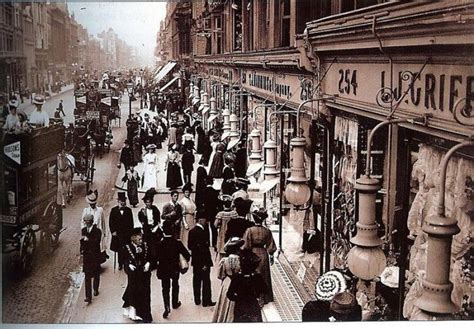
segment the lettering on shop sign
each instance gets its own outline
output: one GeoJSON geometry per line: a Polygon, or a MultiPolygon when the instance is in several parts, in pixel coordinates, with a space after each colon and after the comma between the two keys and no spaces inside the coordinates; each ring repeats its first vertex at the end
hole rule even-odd
{"type": "MultiPolygon", "coordinates": [[[[418,76],[416,80],[417,72],[408,75],[406,71],[399,71],[395,78],[395,82],[393,88],[393,94],[395,101],[400,99],[404,91],[411,82],[414,86],[410,91],[406,98],[413,105],[418,106],[421,104],[425,109],[435,111],[437,110],[442,111],[448,110],[453,112],[455,102],[460,98],[465,97],[469,107],[471,102],[474,98],[474,76],[465,76],[454,74],[454,75],[426,73],[418,76]]],[[[383,70],[380,76],[381,88],[385,88],[387,84],[387,73],[383,70]]]]}
{"type": "Polygon", "coordinates": [[[222,78],[228,81],[232,81],[233,79],[233,74],[231,70],[225,70],[221,68],[212,68],[214,67],[210,68],[209,67],[208,74],[217,77],[222,78]]]}
{"type": "Polygon", "coordinates": [[[357,95],[357,70],[352,70],[348,69],[342,70],[344,69],[340,69],[339,72],[339,76],[338,89],[341,94],[350,94],[357,95]]]}
{"type": "Polygon", "coordinates": [[[252,87],[263,90],[268,92],[273,93],[282,98],[290,99],[292,96],[291,86],[289,85],[276,82],[273,77],[268,76],[255,73],[249,73],[248,77],[249,85],[252,87]]]}

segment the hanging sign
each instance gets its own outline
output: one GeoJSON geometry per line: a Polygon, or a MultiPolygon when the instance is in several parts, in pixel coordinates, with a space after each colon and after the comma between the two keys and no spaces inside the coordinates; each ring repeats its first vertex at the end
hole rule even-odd
{"type": "Polygon", "coordinates": [[[18,164],[21,164],[21,146],[20,141],[17,141],[17,142],[10,144],[4,146],[4,154],[9,158],[14,161],[18,164]]]}

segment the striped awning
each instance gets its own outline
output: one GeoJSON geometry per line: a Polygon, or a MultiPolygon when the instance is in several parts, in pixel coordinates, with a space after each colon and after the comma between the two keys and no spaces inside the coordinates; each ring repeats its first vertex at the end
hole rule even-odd
{"type": "Polygon", "coordinates": [[[170,81],[162,88],[159,90],[162,92],[166,90],[168,88],[175,82],[179,79],[179,77],[175,77],[170,81]]]}
{"type": "Polygon", "coordinates": [[[281,178],[272,178],[274,179],[264,180],[260,185],[259,193],[266,193],[271,190],[279,183],[280,179],[281,178]]]}
{"type": "Polygon", "coordinates": [[[178,64],[174,62],[168,62],[158,73],[155,77],[154,82],[154,83],[158,84],[166,75],[170,73],[173,68],[178,64]]]}

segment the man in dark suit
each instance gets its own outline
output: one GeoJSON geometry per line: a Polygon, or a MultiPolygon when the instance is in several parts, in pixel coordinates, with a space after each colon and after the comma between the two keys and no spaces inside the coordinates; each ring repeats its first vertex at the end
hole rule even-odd
{"type": "MultiPolygon", "coordinates": [[[[120,161],[124,166],[126,171],[132,166],[136,166],[136,163],[133,156],[133,151],[128,140],[125,140],[124,145],[124,146],[121,151],[120,157],[120,161]]],[[[120,162],[119,164],[119,169],[120,167],[120,162]]]]}
{"type": "Polygon", "coordinates": [[[158,243],[156,248],[157,276],[161,281],[162,289],[162,293],[165,309],[162,317],[167,318],[170,312],[170,286],[172,283],[172,306],[174,310],[181,306],[179,299],[180,254],[188,261],[190,260],[190,254],[181,241],[174,238],[173,235],[173,226],[171,221],[164,221],[162,226],[163,234],[163,239],[158,243]]]}
{"type": "MultiPolygon", "coordinates": [[[[123,260],[124,246],[130,241],[130,237],[134,227],[134,223],[132,210],[126,206],[126,199],[125,192],[118,192],[118,205],[112,208],[109,217],[109,226],[112,237],[110,247],[111,250],[118,253],[119,270],[121,270],[123,266],[123,260]]],[[[114,264],[115,267],[115,261],[114,264]]]]}
{"type": "Polygon", "coordinates": [[[207,225],[207,219],[205,213],[202,211],[197,211],[196,216],[198,222],[194,228],[190,230],[188,238],[188,247],[191,252],[192,260],[191,264],[193,267],[193,284],[194,300],[196,305],[201,305],[201,295],[202,297],[202,304],[204,307],[213,306],[216,304],[212,300],[210,277],[210,269],[213,265],[210,251],[209,238],[209,233],[205,228],[207,225]]]}
{"type": "Polygon", "coordinates": [[[204,191],[203,202],[205,215],[207,219],[207,222],[210,227],[210,235],[211,233],[210,241],[211,245],[215,248],[217,241],[217,230],[214,225],[214,222],[217,214],[220,210],[220,203],[218,198],[219,194],[217,190],[213,188],[214,179],[208,175],[207,180],[207,185],[204,191]]]}
{"type": "Polygon", "coordinates": [[[165,221],[170,221],[172,224],[173,231],[173,235],[177,240],[180,237],[181,223],[183,219],[183,210],[182,206],[178,202],[179,192],[175,191],[170,192],[171,200],[163,206],[162,212],[162,216],[161,218],[165,221]]]}
{"type": "Polygon", "coordinates": [[[102,234],[101,230],[97,228],[95,224],[93,224],[94,218],[92,214],[86,214],[83,219],[85,226],[81,231],[82,235],[80,242],[80,252],[83,257],[83,270],[85,274],[85,293],[86,297],[84,301],[88,304],[92,301],[91,291],[92,289],[91,284],[93,279],[94,296],[99,296],[100,270],[101,251],[100,244],[102,234]]]}
{"type": "Polygon", "coordinates": [[[205,167],[204,166],[204,162],[202,158],[199,162],[199,165],[197,169],[196,176],[196,187],[195,202],[197,207],[199,208],[203,207],[204,193],[204,191],[206,187],[206,180],[208,175],[205,167]]]}

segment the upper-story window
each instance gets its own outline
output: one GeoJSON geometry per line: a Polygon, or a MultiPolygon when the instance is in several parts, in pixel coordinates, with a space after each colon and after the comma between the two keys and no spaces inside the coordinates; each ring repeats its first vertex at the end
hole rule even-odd
{"type": "Polygon", "coordinates": [[[340,0],[340,13],[342,13],[362,8],[378,4],[379,3],[387,2],[388,1],[380,0],[340,0]]]}
{"type": "Polygon", "coordinates": [[[219,15],[214,17],[214,22],[213,37],[213,42],[215,45],[215,51],[218,55],[219,54],[223,53],[223,24],[222,17],[223,16],[219,15]]]}
{"type": "Polygon", "coordinates": [[[242,0],[235,0],[232,4],[233,18],[233,35],[234,33],[233,40],[233,50],[242,50],[243,35],[243,31],[242,8],[242,0]]]}
{"type": "Polygon", "coordinates": [[[291,34],[291,0],[281,0],[280,2],[281,24],[281,41],[280,45],[283,47],[290,46],[291,34]]]}

